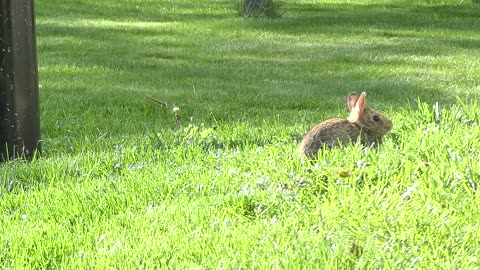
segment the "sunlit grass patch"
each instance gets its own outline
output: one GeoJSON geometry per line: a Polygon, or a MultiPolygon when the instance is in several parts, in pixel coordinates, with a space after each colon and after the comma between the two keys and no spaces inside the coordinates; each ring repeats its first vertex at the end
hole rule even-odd
{"type": "Polygon", "coordinates": [[[31,162],[13,160],[3,163],[0,170],[0,206],[4,214],[1,219],[0,265],[7,268],[96,269],[119,268],[225,269],[252,268],[307,269],[478,268],[479,241],[478,234],[480,163],[480,130],[478,41],[475,37],[480,9],[471,3],[419,1],[413,3],[401,1],[293,1],[284,4],[285,14],[276,20],[238,17],[235,1],[86,1],[77,2],[40,1],[36,3],[43,149],[43,155],[31,162]],[[383,111],[395,125],[378,148],[363,148],[358,144],[323,152],[312,162],[302,162],[297,153],[298,144],[305,132],[319,121],[335,117],[346,117],[345,95],[349,92],[368,92],[368,106],[383,111]]]}

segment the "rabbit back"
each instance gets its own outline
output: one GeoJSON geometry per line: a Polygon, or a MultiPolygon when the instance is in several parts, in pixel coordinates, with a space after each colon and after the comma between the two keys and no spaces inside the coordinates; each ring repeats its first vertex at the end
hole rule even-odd
{"type": "Polygon", "coordinates": [[[361,134],[361,128],[345,119],[335,118],[322,122],[311,129],[304,137],[300,145],[299,153],[311,158],[316,156],[319,150],[325,147],[329,149],[336,146],[345,145],[353,141],[356,141],[361,134]]]}

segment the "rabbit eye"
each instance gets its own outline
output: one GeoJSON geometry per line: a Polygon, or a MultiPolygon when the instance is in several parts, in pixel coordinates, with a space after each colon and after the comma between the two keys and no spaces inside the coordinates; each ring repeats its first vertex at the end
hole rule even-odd
{"type": "Polygon", "coordinates": [[[375,122],[379,122],[380,121],[380,117],[378,115],[374,115],[373,118],[373,119],[375,122]]]}

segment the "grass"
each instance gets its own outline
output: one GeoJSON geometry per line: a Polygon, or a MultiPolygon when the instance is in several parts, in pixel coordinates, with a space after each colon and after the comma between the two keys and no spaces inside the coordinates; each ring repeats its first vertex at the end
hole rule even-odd
{"type": "Polygon", "coordinates": [[[43,156],[31,162],[12,160],[0,166],[0,207],[4,213],[0,221],[0,265],[5,269],[272,269],[407,269],[474,269],[480,267],[479,183],[480,175],[479,39],[478,35],[480,7],[467,1],[379,1],[290,1],[281,7],[286,13],[276,20],[239,18],[236,1],[147,1],[61,1],[45,0],[36,2],[43,147],[43,156]],[[313,164],[301,163],[295,154],[300,138],[311,126],[325,118],[345,117],[345,97],[349,91],[368,92],[368,104],[390,116],[395,126],[379,149],[362,149],[358,144],[322,153],[313,164]],[[167,109],[144,98],[144,94],[167,102],[167,109]],[[171,111],[175,106],[179,108],[179,118],[171,111]]]}

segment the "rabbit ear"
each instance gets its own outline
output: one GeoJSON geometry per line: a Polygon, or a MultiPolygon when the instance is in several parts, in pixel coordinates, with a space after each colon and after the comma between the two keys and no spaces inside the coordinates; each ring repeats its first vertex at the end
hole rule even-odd
{"type": "Polygon", "coordinates": [[[360,96],[357,100],[355,105],[355,109],[361,112],[363,112],[365,108],[365,100],[366,94],[367,93],[363,92],[362,93],[360,96]]]}
{"type": "Polygon", "coordinates": [[[352,110],[355,106],[357,102],[358,98],[358,95],[357,97],[356,93],[353,92],[349,94],[347,100],[347,106],[349,111],[353,111],[352,110]]]}

